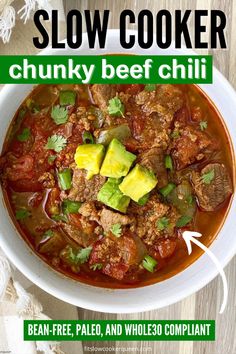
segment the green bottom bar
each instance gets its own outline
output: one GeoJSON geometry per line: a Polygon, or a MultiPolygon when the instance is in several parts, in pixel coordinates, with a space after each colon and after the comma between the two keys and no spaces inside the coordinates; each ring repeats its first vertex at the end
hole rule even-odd
{"type": "Polygon", "coordinates": [[[99,341],[148,341],[215,341],[215,320],[167,320],[169,321],[161,320],[157,321],[153,320],[142,320],[144,321],[132,320],[126,321],[122,320],[118,321],[106,320],[87,321],[73,320],[24,320],[24,340],[27,341],[99,341]]]}

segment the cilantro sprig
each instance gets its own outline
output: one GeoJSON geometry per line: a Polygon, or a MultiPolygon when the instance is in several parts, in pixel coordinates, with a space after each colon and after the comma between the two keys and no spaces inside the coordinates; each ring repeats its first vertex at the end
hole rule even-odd
{"type": "Polygon", "coordinates": [[[157,90],[156,89],[156,84],[149,84],[145,85],[145,86],[144,90],[149,92],[157,90]]]}
{"type": "Polygon", "coordinates": [[[124,113],[125,109],[124,105],[118,97],[115,97],[109,100],[108,111],[109,114],[115,116],[120,116],[124,117],[124,113]]]}
{"type": "Polygon", "coordinates": [[[67,139],[65,138],[61,135],[52,135],[52,136],[48,138],[47,143],[45,146],[46,149],[50,150],[54,150],[55,152],[59,152],[64,149],[67,143],[67,139]]]}
{"type": "Polygon", "coordinates": [[[68,116],[68,112],[66,108],[58,105],[57,106],[53,106],[51,112],[51,117],[57,125],[63,124],[67,122],[68,116]]]}
{"type": "Polygon", "coordinates": [[[79,213],[79,210],[82,204],[83,203],[76,201],[72,201],[67,199],[62,202],[62,209],[64,214],[79,213]]]}
{"type": "Polygon", "coordinates": [[[53,237],[54,235],[54,231],[51,229],[49,229],[45,231],[41,237],[40,243],[41,241],[42,243],[47,241],[53,237]]]}
{"type": "Polygon", "coordinates": [[[21,135],[20,133],[17,137],[17,140],[21,142],[24,142],[28,140],[31,134],[31,132],[29,128],[24,128],[21,133],[21,135]]]}
{"type": "Polygon", "coordinates": [[[25,209],[18,209],[20,210],[16,210],[15,217],[16,215],[16,220],[23,220],[29,217],[30,215],[31,217],[31,214],[29,210],[25,209]]]}
{"type": "Polygon", "coordinates": [[[89,258],[90,254],[92,250],[92,247],[85,247],[87,248],[82,248],[78,253],[74,253],[71,247],[70,250],[70,259],[73,263],[78,264],[82,264],[87,262],[89,258]]]}
{"type": "Polygon", "coordinates": [[[65,222],[68,222],[68,219],[66,215],[54,214],[56,215],[52,215],[51,217],[54,221],[58,222],[59,221],[65,222]]]}
{"type": "Polygon", "coordinates": [[[214,169],[210,170],[210,171],[206,173],[201,176],[201,179],[203,183],[209,185],[212,181],[214,179],[215,175],[214,169]]]}
{"type": "Polygon", "coordinates": [[[119,223],[117,223],[113,225],[112,226],[110,230],[114,236],[119,237],[121,236],[122,231],[121,224],[119,223]]]}
{"type": "Polygon", "coordinates": [[[50,164],[54,162],[57,157],[56,155],[50,155],[48,158],[48,163],[50,163],[50,164]]]}
{"type": "Polygon", "coordinates": [[[160,231],[162,231],[166,229],[167,227],[168,229],[169,223],[169,218],[165,217],[160,218],[157,222],[157,229],[160,231]]]}
{"type": "Polygon", "coordinates": [[[90,268],[91,269],[94,271],[99,270],[101,270],[103,268],[103,264],[101,263],[95,263],[91,265],[90,268]]]}
{"type": "Polygon", "coordinates": [[[180,133],[178,129],[175,129],[171,134],[171,138],[174,139],[178,139],[180,137],[180,133]]]}
{"type": "Polygon", "coordinates": [[[46,237],[50,237],[49,238],[53,236],[54,234],[53,230],[49,229],[44,233],[45,238],[46,237]]]}
{"type": "Polygon", "coordinates": [[[207,121],[202,121],[198,124],[200,125],[200,128],[203,132],[206,128],[207,130],[208,122],[207,121]]]}

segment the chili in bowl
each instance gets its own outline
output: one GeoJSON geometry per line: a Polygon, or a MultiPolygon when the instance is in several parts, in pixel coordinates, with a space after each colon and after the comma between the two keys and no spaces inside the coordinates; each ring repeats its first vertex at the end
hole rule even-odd
{"type": "Polygon", "coordinates": [[[16,226],[22,236],[38,256],[56,270],[75,279],[92,285],[115,288],[124,288],[142,286],[160,281],[177,273],[190,264],[196,255],[197,249],[189,257],[182,233],[186,230],[199,231],[204,235],[203,240],[206,245],[211,243],[227,212],[233,192],[232,156],[227,134],[218,113],[212,104],[195,85],[151,85],[40,85],[35,88],[19,108],[8,131],[0,161],[2,186],[5,199],[16,226]]]}
{"type": "MultiPolygon", "coordinates": [[[[99,311],[121,313],[144,311],[165,306],[177,301],[206,285],[218,273],[209,259],[197,246],[189,257],[182,235],[185,230],[202,232],[201,242],[210,247],[223,266],[233,257],[236,247],[234,232],[236,228],[234,188],[235,168],[234,156],[236,137],[233,117],[236,107],[235,92],[219,72],[214,68],[212,85],[100,85],[40,85],[34,88],[30,85],[7,85],[0,94],[1,124],[0,138],[2,149],[0,164],[1,170],[2,198],[0,208],[0,244],[12,262],[31,280],[45,290],[63,300],[78,306],[99,311]]],[[[122,53],[122,48],[117,48],[117,31],[109,31],[107,43],[110,52],[122,53]]],[[[89,49],[85,45],[80,54],[89,54],[89,49]]],[[[159,54],[152,47],[147,54],[159,54]]],[[[134,52],[142,55],[142,50],[137,47],[134,52]]],[[[175,50],[169,49],[166,54],[173,54],[175,50]]],[[[187,54],[185,50],[181,49],[181,54],[187,54]]],[[[58,49],[57,54],[65,54],[58,49]]],[[[68,55],[75,53],[68,50],[68,55]]],[[[55,53],[49,50],[46,54],[55,53]]]]}

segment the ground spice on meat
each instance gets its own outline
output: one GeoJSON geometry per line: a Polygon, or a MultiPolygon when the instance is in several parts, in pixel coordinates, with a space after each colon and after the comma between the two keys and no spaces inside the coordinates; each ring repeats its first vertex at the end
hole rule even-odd
{"type": "Polygon", "coordinates": [[[103,184],[105,183],[106,179],[105,177],[98,175],[93,176],[90,180],[86,179],[86,175],[87,173],[86,171],[75,168],[73,172],[72,185],[72,187],[68,195],[68,199],[82,202],[94,200],[97,200],[97,195],[103,184]]]}
{"type": "Polygon", "coordinates": [[[179,214],[174,207],[160,202],[156,196],[152,196],[148,202],[142,207],[137,206],[136,204],[132,203],[131,210],[132,215],[135,217],[136,223],[135,225],[131,227],[131,230],[137,234],[147,245],[151,245],[155,244],[156,240],[166,235],[171,237],[175,236],[174,232],[174,227],[179,217],[179,214]],[[157,224],[158,220],[163,217],[169,218],[170,223],[169,228],[163,231],[158,229],[157,224]]]}

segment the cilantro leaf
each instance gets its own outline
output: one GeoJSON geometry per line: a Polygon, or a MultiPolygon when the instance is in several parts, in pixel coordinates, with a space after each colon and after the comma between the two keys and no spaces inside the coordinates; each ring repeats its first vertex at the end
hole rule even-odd
{"type": "Polygon", "coordinates": [[[68,245],[67,245],[65,250],[68,252],[68,256],[69,260],[73,263],[76,263],[76,255],[73,250],[72,247],[71,247],[68,245]]]}
{"type": "Polygon", "coordinates": [[[157,90],[156,89],[156,84],[149,84],[145,85],[145,86],[144,90],[149,92],[157,90]]]}
{"type": "Polygon", "coordinates": [[[26,100],[26,104],[27,108],[31,111],[29,112],[36,113],[40,112],[40,106],[33,100],[29,98],[29,99],[26,100]]]}
{"type": "Polygon", "coordinates": [[[25,108],[21,108],[18,113],[17,118],[17,122],[19,118],[20,123],[24,117],[26,113],[26,109],[25,108]]]}
{"type": "Polygon", "coordinates": [[[14,125],[13,125],[11,130],[10,131],[10,140],[14,135],[15,137],[15,135],[18,131],[19,130],[23,120],[24,120],[26,112],[27,112],[26,108],[22,108],[18,111],[16,120],[14,125]]]}
{"type": "Polygon", "coordinates": [[[48,138],[47,143],[45,147],[46,149],[53,150],[56,152],[60,152],[65,147],[67,143],[67,139],[65,138],[61,135],[52,135],[52,136],[48,138]]]}
{"type": "Polygon", "coordinates": [[[165,229],[169,226],[169,218],[165,217],[160,218],[157,222],[157,227],[159,231],[163,231],[165,229]]]}
{"type": "Polygon", "coordinates": [[[17,210],[15,214],[16,218],[16,220],[22,220],[29,217],[30,215],[31,217],[31,214],[29,210],[24,209],[21,209],[17,210]]]}
{"type": "Polygon", "coordinates": [[[179,130],[175,129],[171,134],[171,137],[174,139],[176,139],[180,137],[180,133],[179,130]]]}
{"type": "Polygon", "coordinates": [[[57,106],[53,106],[51,112],[51,116],[55,123],[58,125],[66,123],[68,118],[68,113],[67,109],[58,105],[57,106]]]}
{"type": "Polygon", "coordinates": [[[116,237],[120,237],[122,232],[121,225],[120,223],[117,223],[113,225],[112,226],[110,230],[114,236],[115,235],[116,237]]]}
{"type": "Polygon", "coordinates": [[[211,171],[210,169],[210,171],[206,173],[201,176],[201,179],[203,183],[208,185],[209,184],[211,183],[215,176],[215,173],[213,168],[211,171]]]}
{"type": "Polygon", "coordinates": [[[125,108],[124,105],[118,97],[115,97],[109,100],[108,111],[110,115],[119,116],[123,116],[124,118],[124,112],[125,108]]]}
{"type": "Polygon", "coordinates": [[[207,121],[202,121],[198,124],[200,125],[200,128],[203,132],[206,128],[207,130],[208,122],[207,121]]]}
{"type": "Polygon", "coordinates": [[[40,112],[40,107],[37,105],[32,108],[32,112],[35,114],[40,112]]]}
{"type": "Polygon", "coordinates": [[[54,215],[52,215],[51,218],[55,221],[59,221],[68,222],[68,219],[66,215],[62,215],[56,214],[54,215]]]}
{"type": "Polygon", "coordinates": [[[57,157],[56,155],[50,155],[48,158],[48,162],[51,163],[53,163],[57,157]]]}
{"type": "Polygon", "coordinates": [[[73,260],[74,263],[78,264],[78,263],[82,264],[88,261],[90,254],[92,250],[92,247],[88,247],[86,248],[82,248],[77,254],[73,253],[73,250],[71,250],[72,252],[70,256],[71,260],[73,260]]]}
{"type": "Polygon", "coordinates": [[[30,129],[28,128],[24,128],[22,132],[22,133],[17,136],[17,140],[21,142],[24,142],[28,140],[31,134],[30,129]]]}
{"type": "Polygon", "coordinates": [[[48,230],[43,234],[45,235],[43,236],[52,237],[54,233],[53,234],[53,230],[50,229],[48,230]]]}
{"type": "Polygon", "coordinates": [[[78,213],[80,208],[82,204],[81,202],[68,200],[67,199],[63,201],[62,206],[62,210],[64,214],[77,213],[78,213]]]}
{"type": "Polygon", "coordinates": [[[101,263],[94,263],[94,264],[90,266],[90,269],[94,270],[92,271],[101,270],[103,268],[103,264],[101,263]]]}
{"type": "Polygon", "coordinates": [[[192,217],[185,215],[182,216],[178,219],[176,223],[176,227],[183,227],[187,225],[192,219],[192,217]]]}
{"type": "Polygon", "coordinates": [[[42,235],[40,242],[43,242],[41,243],[48,241],[52,236],[53,238],[54,233],[53,230],[49,229],[42,235]]]}

